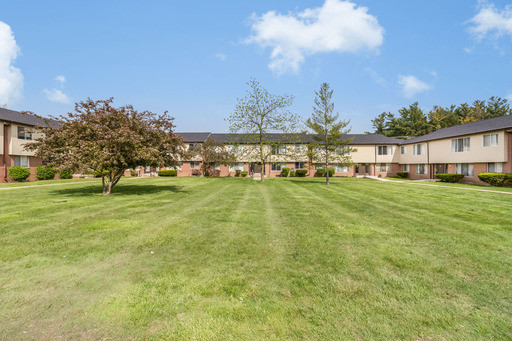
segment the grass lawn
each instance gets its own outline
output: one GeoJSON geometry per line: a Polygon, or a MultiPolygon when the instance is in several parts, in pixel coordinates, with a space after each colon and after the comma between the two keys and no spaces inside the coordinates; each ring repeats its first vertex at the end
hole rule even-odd
{"type": "Polygon", "coordinates": [[[344,339],[427,340],[510,339],[512,335],[512,201],[511,195],[347,178],[334,178],[330,186],[322,185],[322,179],[269,179],[263,184],[249,179],[227,178],[146,178],[121,181],[111,197],[102,197],[99,182],[6,190],[1,191],[0,222],[0,340],[39,339],[218,339],[300,339],[323,340],[344,339]]]}

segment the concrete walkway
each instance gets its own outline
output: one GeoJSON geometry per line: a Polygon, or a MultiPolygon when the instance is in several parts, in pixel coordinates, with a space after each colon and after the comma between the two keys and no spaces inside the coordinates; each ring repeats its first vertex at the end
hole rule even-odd
{"type": "Polygon", "coordinates": [[[391,182],[396,183],[402,183],[412,185],[426,186],[433,187],[439,187],[453,189],[466,190],[484,192],[488,192],[495,193],[512,195],[512,192],[492,190],[476,188],[459,187],[430,184],[433,182],[428,183],[422,182],[407,181],[394,180],[381,178],[373,176],[368,176],[365,178],[368,178],[374,180],[391,182]]]}

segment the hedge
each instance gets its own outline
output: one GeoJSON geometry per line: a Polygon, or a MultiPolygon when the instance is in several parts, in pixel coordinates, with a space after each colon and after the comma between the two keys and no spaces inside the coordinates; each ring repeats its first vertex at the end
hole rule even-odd
{"type": "MultiPolygon", "coordinates": [[[[99,170],[95,170],[94,173],[95,177],[97,178],[102,177],[101,171],[99,170]]],[[[103,171],[104,176],[108,177],[108,176],[110,172],[108,170],[104,170],[106,171],[103,171]]]]}
{"type": "Polygon", "coordinates": [[[397,176],[400,178],[408,178],[409,176],[409,172],[397,172],[397,176]]]}
{"type": "Polygon", "coordinates": [[[316,175],[321,177],[325,175],[326,171],[324,168],[318,168],[320,169],[316,169],[316,175]]]}
{"type": "Polygon", "coordinates": [[[460,174],[455,174],[439,173],[441,174],[436,174],[435,176],[438,180],[439,178],[441,182],[444,182],[455,183],[464,178],[464,175],[460,174]]]}
{"type": "Polygon", "coordinates": [[[173,177],[177,176],[177,170],[160,170],[157,172],[158,176],[167,177],[173,177]]]}
{"type": "Polygon", "coordinates": [[[73,171],[71,170],[63,170],[59,172],[60,179],[71,179],[72,177],[73,171]]]}
{"type": "Polygon", "coordinates": [[[333,168],[328,168],[329,176],[329,177],[333,177],[335,173],[335,169],[333,168]]]}
{"type": "Polygon", "coordinates": [[[8,174],[10,178],[14,180],[19,182],[24,181],[30,176],[30,170],[21,166],[13,166],[15,167],[10,167],[8,170],[8,174]]]}
{"type": "Polygon", "coordinates": [[[132,169],[131,171],[130,169],[130,176],[134,177],[138,175],[137,172],[138,171],[136,171],[132,169]]]}
{"type": "Polygon", "coordinates": [[[308,171],[307,169],[297,169],[295,172],[296,176],[299,177],[305,177],[308,171]]]}
{"type": "Polygon", "coordinates": [[[285,167],[283,168],[282,168],[281,172],[281,176],[284,177],[288,177],[288,176],[290,172],[290,168],[285,167]]]}
{"type": "Polygon", "coordinates": [[[478,178],[482,181],[491,185],[491,186],[502,187],[512,187],[512,173],[490,173],[484,172],[486,173],[480,173],[478,174],[478,178]]]}
{"type": "Polygon", "coordinates": [[[248,174],[248,172],[246,171],[241,171],[241,173],[240,173],[242,177],[246,177],[248,174]]]}
{"type": "Polygon", "coordinates": [[[290,173],[290,177],[295,177],[296,175],[295,171],[291,171],[290,173]]]}
{"type": "Polygon", "coordinates": [[[55,178],[56,172],[53,167],[46,167],[41,165],[36,168],[36,177],[40,180],[50,180],[55,178]]]}

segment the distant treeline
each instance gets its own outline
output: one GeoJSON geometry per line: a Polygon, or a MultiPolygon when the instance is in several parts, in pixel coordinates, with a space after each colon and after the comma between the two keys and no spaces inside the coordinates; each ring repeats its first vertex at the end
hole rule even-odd
{"type": "Polygon", "coordinates": [[[366,132],[370,134],[381,134],[386,136],[402,138],[406,139],[430,133],[439,129],[453,126],[512,114],[511,108],[507,100],[499,97],[491,97],[488,101],[482,100],[476,100],[471,105],[464,103],[457,106],[453,105],[446,107],[435,106],[427,113],[420,108],[418,102],[413,103],[408,107],[400,108],[396,116],[390,112],[383,112],[374,119],[372,121],[373,132],[366,132]]]}

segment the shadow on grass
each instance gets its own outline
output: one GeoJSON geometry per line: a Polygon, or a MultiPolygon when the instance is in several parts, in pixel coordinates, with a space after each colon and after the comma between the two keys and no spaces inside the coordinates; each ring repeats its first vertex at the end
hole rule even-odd
{"type": "MultiPolygon", "coordinates": [[[[184,190],[182,186],[170,185],[129,185],[121,184],[114,187],[111,196],[122,196],[145,195],[164,192],[179,193],[185,193],[189,192],[184,190]]],[[[74,188],[57,189],[52,191],[53,194],[73,196],[93,196],[102,195],[102,188],[101,183],[94,186],[90,186],[79,188],[74,187],[74,188]]]]}

